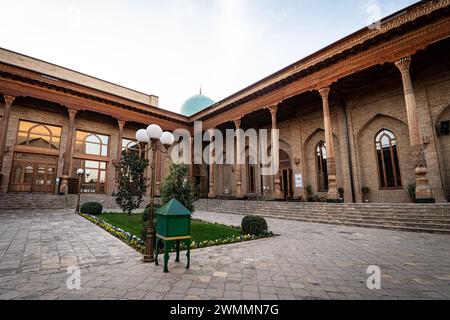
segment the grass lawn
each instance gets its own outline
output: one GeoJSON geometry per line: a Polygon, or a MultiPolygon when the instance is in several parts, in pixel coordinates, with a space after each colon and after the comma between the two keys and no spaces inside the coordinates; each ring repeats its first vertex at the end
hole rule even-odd
{"type": "MultiPolygon", "coordinates": [[[[191,229],[193,240],[198,243],[208,240],[226,239],[226,238],[234,236],[239,236],[242,230],[224,225],[207,223],[193,219],[191,225],[191,229]]],[[[98,216],[98,218],[110,224],[134,235],[140,238],[141,237],[142,221],[142,214],[134,214],[130,216],[120,213],[105,213],[98,216]]]]}

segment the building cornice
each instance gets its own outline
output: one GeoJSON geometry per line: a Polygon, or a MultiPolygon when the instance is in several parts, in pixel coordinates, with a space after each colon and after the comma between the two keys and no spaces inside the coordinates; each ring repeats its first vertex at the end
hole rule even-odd
{"type": "Polygon", "coordinates": [[[250,99],[252,95],[258,95],[265,94],[264,91],[271,92],[270,86],[277,86],[282,87],[284,82],[289,82],[289,79],[309,69],[318,68],[327,61],[352,50],[356,47],[360,47],[374,39],[379,38],[404,25],[431,14],[439,10],[450,6],[450,0],[430,0],[420,2],[408,8],[402,10],[382,20],[379,29],[364,28],[311,55],[279,71],[256,83],[230,96],[210,107],[190,117],[190,121],[201,120],[206,118],[233,104],[239,104],[241,100],[250,99]]]}
{"type": "MultiPolygon", "coordinates": [[[[65,105],[64,101],[69,101],[71,95],[75,99],[84,99],[84,104],[83,109],[87,110],[93,105],[102,104],[106,106],[102,109],[96,108],[96,112],[112,115],[111,113],[106,113],[105,110],[110,110],[114,106],[114,117],[124,118],[119,114],[124,113],[130,114],[131,111],[137,114],[147,115],[153,118],[163,119],[167,123],[171,122],[174,124],[169,127],[186,127],[189,122],[187,117],[162,109],[134,101],[115,95],[68,81],[59,79],[53,79],[49,77],[43,77],[40,73],[4,63],[0,63],[0,83],[6,84],[0,86],[0,91],[7,92],[4,87],[8,83],[9,88],[15,92],[16,96],[29,96],[29,91],[20,89],[21,82],[24,89],[26,85],[35,87],[34,93],[40,88],[43,90],[42,95],[50,99],[50,92],[53,91],[59,104],[65,105]],[[63,102],[59,96],[64,92],[63,102]]],[[[140,117],[132,117],[136,119],[126,119],[132,121],[136,121],[140,117]]]]}

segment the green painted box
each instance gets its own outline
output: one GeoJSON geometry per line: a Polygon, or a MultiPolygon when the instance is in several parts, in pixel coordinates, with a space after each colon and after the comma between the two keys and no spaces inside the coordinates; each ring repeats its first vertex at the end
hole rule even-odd
{"type": "Polygon", "coordinates": [[[173,199],[156,211],[157,225],[156,230],[158,236],[166,238],[183,237],[191,235],[191,218],[192,212],[185,208],[177,199],[173,199]]]}

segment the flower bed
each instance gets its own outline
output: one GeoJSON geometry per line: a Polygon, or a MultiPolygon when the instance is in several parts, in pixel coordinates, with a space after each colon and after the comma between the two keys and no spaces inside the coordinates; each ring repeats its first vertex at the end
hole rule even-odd
{"type": "MultiPolygon", "coordinates": [[[[129,245],[139,252],[143,253],[145,248],[145,243],[143,240],[136,236],[102,220],[94,216],[80,213],[81,216],[95,224],[121,240],[129,245]]],[[[237,243],[255,240],[272,237],[273,235],[272,233],[268,233],[263,235],[258,236],[252,235],[242,235],[229,237],[222,239],[210,240],[198,242],[193,241],[190,246],[191,249],[195,249],[237,243]]],[[[187,249],[185,245],[181,244],[182,251],[187,249]]],[[[205,221],[201,221],[208,224],[218,224],[205,221]]]]}

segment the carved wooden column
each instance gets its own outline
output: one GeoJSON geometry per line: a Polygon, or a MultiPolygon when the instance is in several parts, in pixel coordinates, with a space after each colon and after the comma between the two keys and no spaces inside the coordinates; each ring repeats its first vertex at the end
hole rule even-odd
{"type": "Polygon", "coordinates": [[[214,129],[210,129],[209,131],[210,137],[209,160],[210,158],[209,169],[209,189],[208,198],[213,198],[216,196],[215,191],[215,173],[214,152],[214,148],[212,148],[213,139],[214,129]]]}
{"type": "Polygon", "coordinates": [[[4,95],[5,105],[5,107],[2,118],[0,130],[0,181],[2,177],[2,172],[4,156],[6,148],[6,144],[7,132],[8,131],[10,114],[12,105],[15,99],[15,97],[8,95],[4,95]]]}
{"type": "Polygon", "coordinates": [[[66,147],[64,154],[63,174],[62,174],[59,192],[62,194],[68,194],[68,180],[70,176],[70,165],[72,157],[73,149],[73,143],[75,132],[75,117],[79,110],[73,109],[67,109],[69,116],[69,123],[67,140],[66,147]]]}
{"type": "Polygon", "coordinates": [[[337,189],[336,164],[334,149],[334,145],[332,129],[331,117],[329,107],[329,99],[330,87],[326,87],[319,90],[319,92],[322,98],[323,104],[324,123],[327,157],[328,184],[327,202],[337,202],[340,196],[337,189]]]}
{"type": "Polygon", "coordinates": [[[423,203],[429,203],[434,201],[431,188],[427,174],[428,172],[426,159],[424,149],[423,142],[415,96],[410,75],[410,68],[412,57],[405,57],[395,62],[395,64],[401,73],[404,91],[406,106],[410,140],[411,145],[414,149],[414,155],[416,182],[416,202],[423,203]]]}
{"type": "Polygon", "coordinates": [[[242,165],[241,142],[241,119],[234,120],[234,121],[236,129],[236,162],[235,166],[236,182],[236,198],[241,199],[239,198],[243,198],[242,189],[242,165]]]}
{"type": "MultiPolygon", "coordinates": [[[[279,139],[276,138],[272,132],[271,138],[272,142],[272,159],[273,163],[275,163],[279,165],[279,139]]],[[[280,171],[279,169],[275,175],[274,182],[274,197],[277,199],[283,199],[283,194],[281,188],[281,184],[280,171]]],[[[277,120],[276,115],[277,117],[278,106],[270,106],[269,110],[271,114],[272,124],[272,130],[277,130],[277,120]]]]}
{"type": "Polygon", "coordinates": [[[116,161],[120,161],[122,157],[122,149],[123,131],[124,127],[126,123],[126,121],[122,120],[118,120],[118,125],[119,129],[118,136],[117,146],[116,161]]]}
{"type": "Polygon", "coordinates": [[[192,136],[189,137],[190,147],[190,152],[191,150],[190,159],[190,169],[189,174],[193,182],[195,179],[194,174],[194,165],[195,167],[194,158],[194,137],[192,136]]]}
{"type": "MultiPolygon", "coordinates": [[[[117,146],[115,163],[117,164],[122,158],[122,150],[123,130],[126,123],[126,121],[122,120],[117,120],[118,122],[119,131],[118,134],[117,146]]],[[[115,173],[115,181],[116,181],[115,185],[116,189],[118,188],[118,184],[119,174],[116,168],[115,173]]]]}

